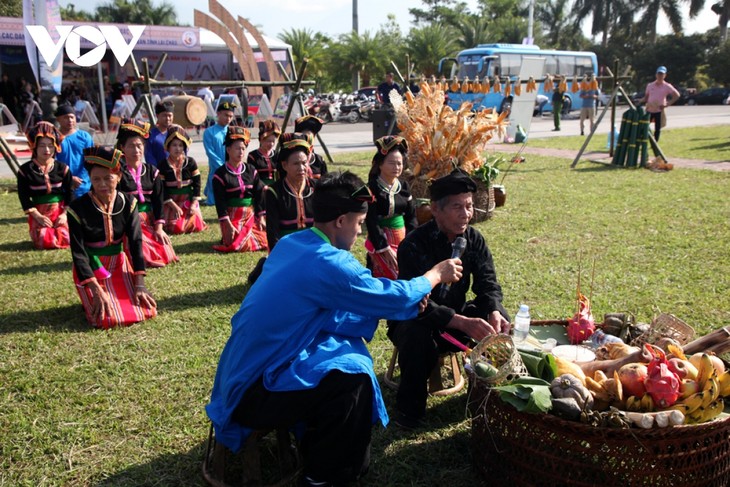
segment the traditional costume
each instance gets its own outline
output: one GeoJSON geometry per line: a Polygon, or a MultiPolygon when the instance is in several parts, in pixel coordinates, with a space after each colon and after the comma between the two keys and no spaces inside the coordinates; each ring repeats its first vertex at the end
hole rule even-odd
{"type": "MultiPolygon", "coordinates": [[[[156,167],[159,166],[160,162],[166,160],[169,155],[165,147],[165,142],[167,135],[167,130],[163,133],[155,124],[150,131],[145,150],[145,162],[156,167]]],[[[168,101],[163,103],[156,103],[155,110],[156,116],[165,113],[174,113],[174,104],[168,101]]]]}
{"type": "MultiPolygon", "coordinates": [[[[212,247],[219,252],[242,252],[263,250],[267,249],[266,233],[261,224],[261,218],[265,216],[262,203],[264,186],[253,166],[243,162],[237,167],[233,167],[227,162],[216,171],[213,178],[213,188],[219,222],[221,221],[222,243],[212,247]],[[230,228],[222,223],[228,221],[231,223],[235,233],[229,236],[230,228]]],[[[245,127],[231,126],[228,131],[225,142],[226,147],[230,146],[235,140],[242,140],[247,147],[250,141],[250,133],[245,127]]]]}
{"type": "MultiPolygon", "coordinates": [[[[180,160],[174,161],[169,157],[160,163],[158,167],[163,185],[164,204],[163,209],[163,216],[166,222],[165,229],[167,233],[172,234],[194,233],[205,230],[207,226],[204,221],[199,206],[201,187],[201,177],[196,161],[191,157],[186,155],[180,160]],[[178,216],[174,204],[182,210],[182,215],[178,216]]],[[[168,151],[170,143],[174,140],[181,140],[186,146],[186,152],[192,142],[183,128],[177,125],[172,125],[168,130],[168,135],[165,142],[165,147],[168,151]]]]}
{"type": "MultiPolygon", "coordinates": [[[[217,123],[212,126],[205,129],[203,137],[203,144],[208,160],[208,165],[209,169],[207,181],[204,192],[206,197],[206,205],[215,205],[215,197],[213,189],[213,177],[216,171],[225,164],[226,157],[225,144],[225,140],[229,125],[223,126],[217,123]]],[[[219,102],[216,112],[225,110],[234,112],[237,107],[234,103],[228,102],[219,102]]]]}
{"type": "MultiPolygon", "coordinates": [[[[299,190],[292,187],[284,174],[281,179],[265,189],[265,203],[267,219],[266,233],[270,252],[281,238],[289,234],[312,226],[314,221],[313,215],[312,198],[314,191],[315,180],[307,177],[303,191],[299,195],[299,190]]],[[[294,152],[299,151],[309,154],[309,145],[305,139],[290,139],[283,143],[278,157],[279,165],[294,152]]]]}
{"type": "MultiPolygon", "coordinates": [[[[364,244],[368,252],[368,266],[371,270],[374,277],[386,277],[390,279],[397,279],[398,273],[398,268],[387,263],[382,257],[382,253],[390,249],[397,253],[398,246],[408,233],[418,226],[414,202],[407,182],[396,179],[393,185],[389,186],[378,174],[371,173],[368,184],[375,197],[375,202],[370,205],[366,221],[368,237],[364,244]]],[[[378,152],[374,158],[374,165],[381,164],[387,154],[395,150],[400,151],[405,156],[408,150],[406,141],[402,137],[394,136],[386,136],[376,140],[378,152]]]]}
{"type": "Polygon", "coordinates": [[[51,124],[47,122],[39,122],[27,135],[29,145],[34,154],[34,158],[20,167],[17,175],[18,191],[18,196],[24,212],[28,217],[28,223],[30,236],[35,248],[39,250],[69,248],[69,229],[67,223],[59,222],[59,217],[65,215],[65,211],[73,196],[71,172],[67,165],[57,160],[50,160],[46,166],[42,166],[35,160],[35,149],[39,138],[50,138],[53,142],[56,154],[62,150],[59,144],[61,137],[57,129],[51,124]],[[50,228],[40,225],[31,214],[36,211],[51,220],[50,228]]]}
{"type": "MultiPolygon", "coordinates": [[[[159,170],[153,165],[141,161],[136,169],[126,166],[125,171],[132,179],[134,183],[134,188],[126,194],[137,199],[137,205],[142,233],[142,246],[146,267],[163,267],[171,262],[175,262],[179,260],[171,244],[163,243],[155,237],[154,225],[166,223],[163,217],[163,185],[159,170]]],[[[125,119],[121,123],[117,137],[118,145],[120,149],[130,137],[140,137],[145,140],[149,134],[149,123],[125,119]]],[[[126,250],[129,254],[128,245],[125,241],[126,250]]]]}
{"type": "MultiPolygon", "coordinates": [[[[145,264],[142,249],[142,236],[135,199],[117,190],[108,208],[98,200],[93,191],[72,202],[68,210],[73,264],[73,276],[88,322],[97,328],[108,328],[116,326],[125,326],[154,317],[157,313],[155,308],[145,307],[135,303],[135,275],[145,274],[145,264]],[[95,280],[107,294],[111,303],[112,312],[99,321],[92,318],[93,293],[85,286],[95,280]],[[131,263],[123,249],[123,241],[125,236],[129,243],[131,263]]],[[[93,164],[107,167],[113,172],[119,172],[122,153],[109,147],[95,147],[85,150],[85,163],[89,172],[93,164]]]]}
{"type": "MultiPolygon", "coordinates": [[[[90,134],[83,130],[76,129],[73,133],[63,136],[60,141],[60,151],[55,155],[56,160],[62,162],[68,166],[71,172],[72,177],[76,177],[80,179],[81,183],[73,192],[74,197],[77,198],[88,192],[91,187],[89,176],[85,168],[84,161],[84,150],[94,146],[94,141],[90,134]]],[[[66,104],[62,104],[56,109],[55,116],[57,117],[76,112],[73,107],[66,104]]]]}
{"type": "Polygon", "coordinates": [[[327,174],[327,165],[323,158],[318,154],[314,152],[314,139],[321,129],[323,125],[322,120],[317,117],[310,115],[305,115],[295,120],[295,132],[309,134],[310,152],[308,162],[311,173],[308,176],[314,179],[320,179],[323,175],[327,174]]]}
{"type": "MultiPolygon", "coordinates": [[[[428,392],[427,379],[437,363],[439,353],[456,350],[439,335],[444,331],[455,314],[486,319],[491,312],[498,311],[509,321],[509,316],[502,305],[502,291],[497,279],[491,253],[483,236],[475,228],[468,226],[462,237],[466,239],[466,247],[461,257],[463,268],[461,280],[451,284],[447,293],[442,297],[441,287],[436,287],[430,297],[425,311],[416,318],[405,321],[388,321],[388,336],[398,349],[401,375],[396,401],[396,408],[403,424],[417,422],[425,415],[428,392]],[[475,297],[470,301],[466,301],[470,287],[475,297]]],[[[439,228],[435,220],[430,220],[409,233],[398,248],[399,279],[409,279],[429,270],[435,264],[451,257],[453,244],[439,228]]],[[[457,170],[449,175],[434,181],[430,187],[431,199],[434,205],[447,196],[476,192],[477,186],[466,173],[457,170]]],[[[465,338],[459,331],[449,329],[450,334],[459,338],[465,338]]]]}
{"type": "MultiPolygon", "coordinates": [[[[232,318],[232,332],[220,358],[210,402],[206,409],[215,429],[216,439],[235,452],[241,448],[251,429],[273,424],[291,426],[304,423],[303,439],[304,475],[336,483],[352,481],[367,468],[372,424],[379,420],[386,425],[388,418],[371,358],[364,340],[372,339],[380,317],[414,318],[418,311],[418,304],[430,291],[430,283],[424,276],[408,281],[393,281],[373,278],[350,252],[335,247],[318,227],[288,235],[279,242],[267,260],[263,273],[247,294],[239,310],[232,318]]],[[[365,212],[367,207],[350,198],[315,192],[315,217],[319,219],[352,211],[365,212]]]]}
{"type": "MultiPolygon", "coordinates": [[[[269,186],[273,184],[277,179],[277,168],[273,156],[273,152],[269,154],[265,154],[259,149],[250,152],[247,158],[247,164],[255,168],[264,185],[269,186]]],[[[267,120],[259,123],[259,140],[261,141],[272,135],[279,136],[281,131],[275,122],[267,120]]]]}

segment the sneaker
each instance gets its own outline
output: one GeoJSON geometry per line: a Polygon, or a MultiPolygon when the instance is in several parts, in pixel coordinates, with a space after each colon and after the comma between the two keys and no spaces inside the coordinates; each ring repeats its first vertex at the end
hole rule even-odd
{"type": "Polygon", "coordinates": [[[395,425],[400,428],[406,430],[411,431],[416,430],[422,427],[423,423],[421,419],[413,417],[399,411],[396,411],[393,416],[392,420],[395,425]]]}

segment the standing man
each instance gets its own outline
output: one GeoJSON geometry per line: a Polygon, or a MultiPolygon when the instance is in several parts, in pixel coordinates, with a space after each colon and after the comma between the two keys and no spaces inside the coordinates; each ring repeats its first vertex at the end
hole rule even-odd
{"type": "Polygon", "coordinates": [[[391,106],[389,94],[392,90],[396,90],[400,94],[401,90],[398,84],[394,82],[394,74],[390,72],[386,74],[385,81],[377,86],[377,96],[378,100],[381,104],[391,106]]]}
{"type": "Polygon", "coordinates": [[[422,274],[436,263],[452,255],[455,239],[462,236],[467,242],[461,257],[463,269],[462,278],[448,288],[438,287],[430,296],[426,307],[416,318],[388,322],[388,336],[397,348],[401,377],[396,399],[395,423],[406,429],[414,429],[420,426],[425,413],[428,393],[428,379],[437,363],[440,352],[458,351],[440,335],[445,332],[466,344],[470,339],[480,341],[489,334],[508,333],[510,329],[509,316],[502,305],[502,291],[497,279],[492,256],[484,238],[479,231],[469,225],[474,210],[472,198],[477,188],[475,182],[465,173],[457,169],[452,173],[433,182],[430,188],[433,219],[409,233],[398,247],[399,279],[409,279],[422,274]],[[467,294],[470,288],[475,298],[467,302],[467,294]]]}
{"type": "Polygon", "coordinates": [[[59,125],[59,130],[62,136],[61,143],[61,152],[56,155],[56,159],[66,164],[70,169],[72,176],[72,187],[74,190],[74,198],[78,198],[88,192],[91,188],[90,178],[84,164],[84,149],[89,148],[94,146],[94,141],[90,134],[77,128],[75,110],[71,105],[67,104],[58,105],[55,116],[59,125]]]}
{"type": "Polygon", "coordinates": [[[561,113],[563,106],[563,93],[560,89],[560,81],[556,79],[552,98],[552,107],[554,123],[554,127],[553,131],[560,131],[561,117],[561,113]]]}
{"type": "Polygon", "coordinates": [[[665,82],[667,71],[666,66],[659,66],[655,74],[655,81],[647,85],[644,96],[638,102],[639,104],[646,103],[646,110],[650,115],[650,122],[654,121],[654,138],[658,143],[661,129],[665,125],[666,121],[664,109],[673,104],[679,99],[680,93],[669,83],[665,82]]]}
{"type": "Polygon", "coordinates": [[[594,121],[596,105],[600,94],[600,89],[591,89],[590,86],[593,80],[593,75],[591,74],[587,83],[582,84],[580,93],[579,95],[582,100],[582,105],[580,113],[580,134],[584,136],[584,121],[588,118],[590,130],[592,133],[594,126],[594,121]]]}
{"type": "Polygon", "coordinates": [[[173,124],[174,114],[174,104],[169,101],[155,104],[155,111],[157,119],[157,123],[150,131],[145,150],[145,162],[151,164],[156,167],[169,156],[163,145],[167,136],[168,128],[173,124]]]}
{"type": "Polygon", "coordinates": [[[407,282],[374,278],[349,251],[361,233],[372,194],[360,178],[349,172],[328,174],[318,181],[312,197],[314,227],[287,235],[279,241],[264,264],[263,272],[247,294],[239,310],[233,317],[231,335],[220,357],[210,402],[205,409],[215,428],[216,440],[235,452],[239,450],[253,429],[302,426],[303,486],[339,485],[354,481],[366,473],[369,465],[372,424],[379,420],[387,425],[388,419],[372,360],[365,343],[373,338],[379,318],[414,319],[433,286],[458,280],[462,271],[458,259],[447,259],[407,282]]]}
{"type": "Polygon", "coordinates": [[[217,123],[205,130],[203,137],[203,142],[208,161],[209,169],[207,183],[204,191],[206,196],[206,205],[210,206],[215,204],[212,182],[216,170],[224,165],[226,160],[225,141],[229,124],[234,120],[234,111],[237,107],[234,103],[223,101],[219,101],[217,109],[217,123]]]}

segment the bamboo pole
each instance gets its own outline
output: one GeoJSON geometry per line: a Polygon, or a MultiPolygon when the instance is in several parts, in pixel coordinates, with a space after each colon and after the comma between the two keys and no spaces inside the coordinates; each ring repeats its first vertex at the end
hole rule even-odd
{"type": "Polygon", "coordinates": [[[19,167],[20,165],[15,155],[12,151],[4,138],[0,134],[0,153],[6,161],[9,167],[16,177],[19,171],[19,167]]]}

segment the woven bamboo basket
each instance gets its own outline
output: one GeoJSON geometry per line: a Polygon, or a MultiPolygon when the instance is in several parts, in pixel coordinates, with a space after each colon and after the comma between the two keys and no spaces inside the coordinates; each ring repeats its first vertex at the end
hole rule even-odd
{"type": "MultiPolygon", "coordinates": [[[[472,218],[472,223],[477,223],[490,219],[493,215],[496,204],[495,199],[494,190],[491,185],[489,186],[485,183],[479,181],[475,181],[477,185],[477,192],[473,195],[474,214],[472,218]]],[[[430,200],[429,185],[428,181],[408,175],[405,177],[410,187],[411,193],[414,198],[419,199],[430,200]]]]}
{"type": "Polygon", "coordinates": [[[649,343],[654,344],[662,338],[669,338],[675,340],[683,346],[692,341],[695,336],[695,332],[693,328],[680,319],[673,315],[666,313],[662,313],[655,318],[647,332],[641,335],[632,341],[631,345],[640,347],[645,343],[649,343]]]}
{"type": "Polygon", "coordinates": [[[502,401],[486,383],[469,373],[469,409],[472,415],[472,429],[471,442],[474,466],[489,485],[570,486],[710,486],[725,487],[730,484],[730,417],[697,425],[650,429],[619,429],[594,427],[582,423],[566,421],[550,414],[523,414],[502,401]]]}

